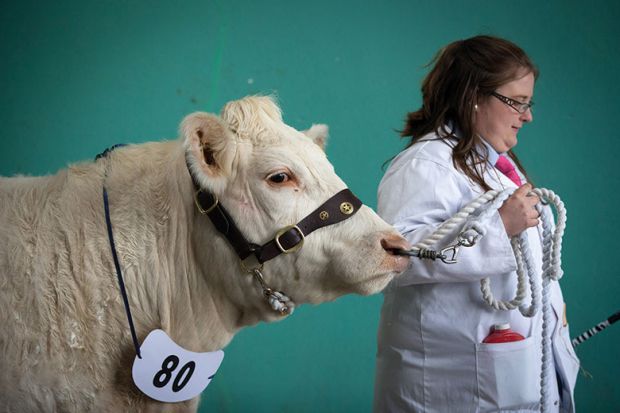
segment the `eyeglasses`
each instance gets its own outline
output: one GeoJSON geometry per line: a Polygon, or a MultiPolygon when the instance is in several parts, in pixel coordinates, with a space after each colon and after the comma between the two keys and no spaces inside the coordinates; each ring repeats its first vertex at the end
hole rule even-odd
{"type": "Polygon", "coordinates": [[[495,97],[521,114],[525,113],[528,109],[532,110],[531,109],[534,104],[533,100],[528,103],[520,102],[510,98],[502,95],[496,92],[492,92],[491,95],[495,97]]]}

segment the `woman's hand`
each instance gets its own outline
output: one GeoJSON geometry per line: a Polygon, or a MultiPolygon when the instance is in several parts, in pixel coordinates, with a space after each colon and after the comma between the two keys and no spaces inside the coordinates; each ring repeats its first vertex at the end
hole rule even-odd
{"type": "Polygon", "coordinates": [[[516,236],[526,229],[538,225],[539,221],[539,214],[535,207],[539,200],[537,196],[533,194],[527,195],[532,191],[532,187],[528,182],[519,188],[505,201],[503,205],[498,211],[500,215],[507,233],[509,237],[516,236]]]}

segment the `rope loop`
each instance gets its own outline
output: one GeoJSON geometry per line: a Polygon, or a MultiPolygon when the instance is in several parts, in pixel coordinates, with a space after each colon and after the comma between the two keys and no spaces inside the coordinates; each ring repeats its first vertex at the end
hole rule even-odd
{"type": "MultiPolygon", "coordinates": [[[[536,270],[526,231],[510,239],[517,266],[517,290],[512,300],[498,300],[493,296],[490,278],[481,279],[480,286],[483,299],[488,305],[497,310],[507,311],[517,309],[526,317],[533,317],[543,308],[542,343],[541,396],[540,403],[542,412],[548,411],[549,398],[548,389],[549,378],[552,373],[552,355],[550,326],[551,322],[550,287],[551,281],[557,281],[562,278],[561,259],[562,239],[566,225],[566,210],[562,201],[553,191],[542,188],[535,188],[532,192],[540,198],[541,202],[536,205],[542,223],[543,233],[542,250],[543,254],[542,277],[536,277],[536,270]],[[554,207],[556,212],[556,221],[555,225],[550,205],[554,207]],[[525,303],[528,286],[530,291],[530,303],[525,303]]],[[[459,246],[472,246],[479,238],[487,235],[483,223],[502,206],[505,201],[513,194],[516,188],[510,188],[502,191],[492,190],[483,194],[469,203],[452,217],[441,224],[436,231],[422,241],[414,245],[411,251],[419,257],[432,259],[441,258],[444,263],[455,263],[459,246]],[[455,230],[458,226],[462,226],[457,243],[443,250],[454,249],[454,257],[450,260],[430,248],[455,230]]]]}

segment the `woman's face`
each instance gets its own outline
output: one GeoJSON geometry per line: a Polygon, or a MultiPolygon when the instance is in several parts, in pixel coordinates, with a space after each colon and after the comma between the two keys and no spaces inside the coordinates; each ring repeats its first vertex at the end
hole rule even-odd
{"type": "MultiPolygon", "coordinates": [[[[517,144],[517,134],[524,123],[531,122],[533,118],[530,108],[521,114],[516,110],[496,97],[490,96],[478,103],[475,111],[473,124],[475,133],[479,135],[499,153],[506,152],[517,144]]],[[[519,78],[500,86],[495,92],[499,94],[521,103],[529,103],[532,99],[535,80],[534,75],[530,72],[519,78]]]]}

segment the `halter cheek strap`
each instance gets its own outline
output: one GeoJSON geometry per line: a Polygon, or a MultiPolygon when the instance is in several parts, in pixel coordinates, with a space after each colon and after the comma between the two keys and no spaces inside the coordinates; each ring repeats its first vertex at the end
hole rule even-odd
{"type": "Polygon", "coordinates": [[[194,199],[200,213],[207,215],[214,226],[229,242],[242,261],[250,255],[257,246],[247,241],[238,228],[228,213],[220,203],[216,196],[200,188],[194,178],[193,180],[195,191],[194,199]]]}

